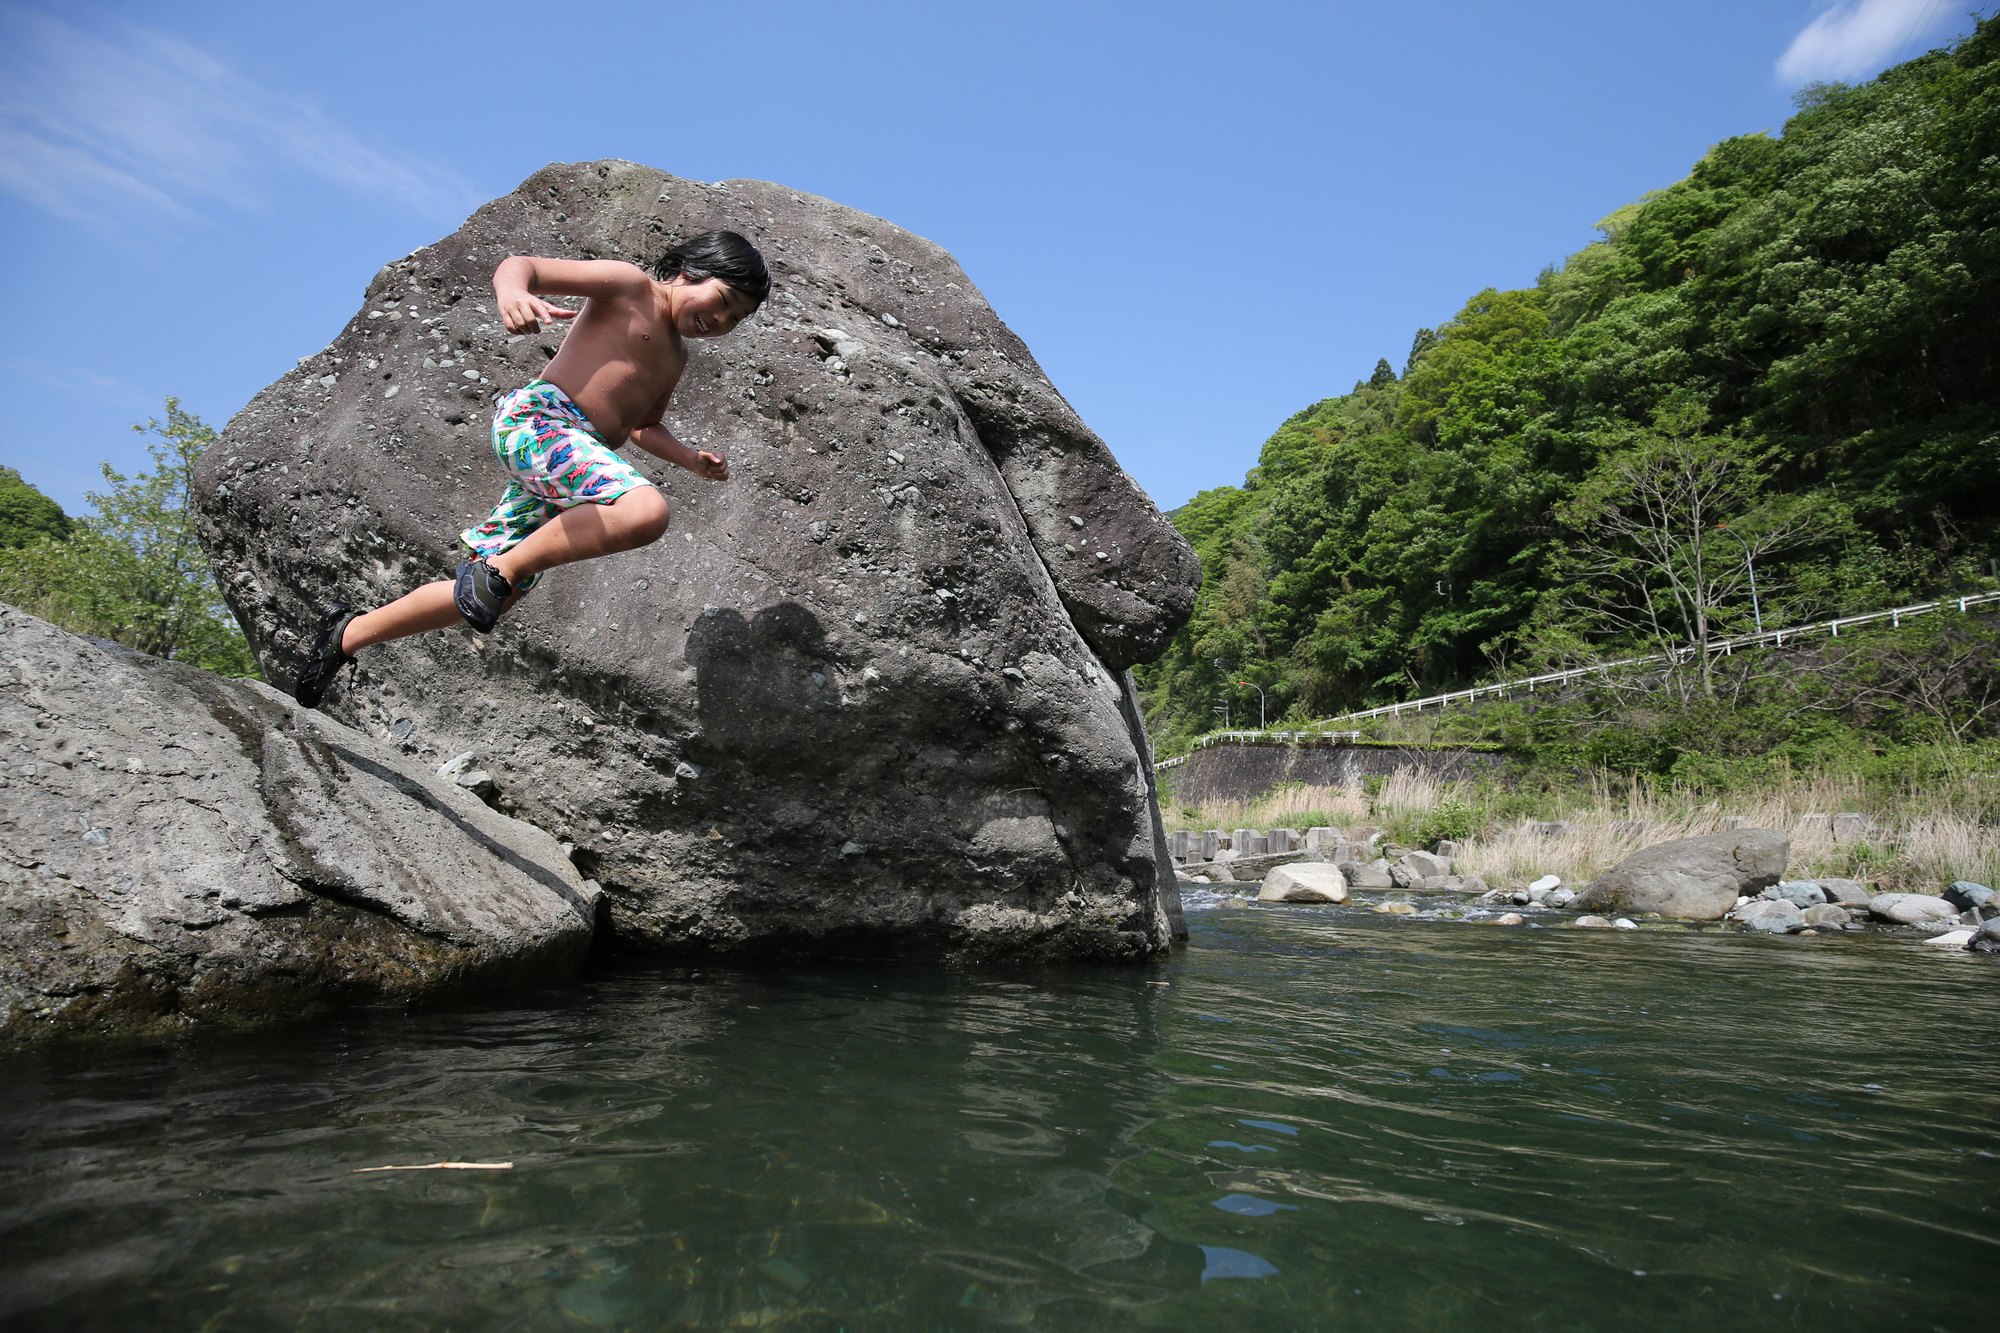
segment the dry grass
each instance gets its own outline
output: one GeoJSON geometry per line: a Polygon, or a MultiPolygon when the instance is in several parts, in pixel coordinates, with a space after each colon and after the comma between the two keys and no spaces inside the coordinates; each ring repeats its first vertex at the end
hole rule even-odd
{"type": "MultiPolygon", "coordinates": [[[[1619,796],[1602,787],[1549,795],[1539,821],[1570,823],[1569,831],[1546,835],[1531,819],[1488,823],[1459,847],[1458,869],[1481,874],[1496,886],[1514,886],[1553,873],[1570,885],[1585,883],[1641,847],[1744,825],[1793,832],[1790,877],[1851,877],[1889,890],[1936,891],[1956,878],[2000,885],[2000,829],[1967,813],[1989,807],[1988,778],[1968,774],[1948,779],[1938,789],[1885,803],[1856,778],[1804,778],[1761,793],[1720,802],[1677,791],[1641,790],[1619,796]],[[1800,815],[1865,813],[1878,827],[1863,839],[1837,841],[1828,834],[1801,835],[1796,831],[1800,815]]],[[[1479,789],[1404,769],[1385,781],[1373,798],[1356,788],[1293,786],[1249,802],[1226,802],[1167,812],[1169,828],[1213,829],[1331,826],[1350,836],[1358,825],[1374,825],[1393,831],[1412,831],[1429,811],[1454,799],[1478,811],[1485,802],[1479,789]]]]}

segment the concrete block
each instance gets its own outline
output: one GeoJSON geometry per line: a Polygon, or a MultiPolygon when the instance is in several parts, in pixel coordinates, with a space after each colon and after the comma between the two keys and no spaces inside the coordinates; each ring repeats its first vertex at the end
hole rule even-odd
{"type": "Polygon", "coordinates": [[[1824,813],[1808,813],[1800,816],[1796,822],[1793,834],[1793,842],[1824,839],[1832,835],[1831,816],[1824,813]]]}
{"type": "Polygon", "coordinates": [[[1200,859],[1204,861],[1212,861],[1225,844],[1225,835],[1219,830],[1207,830],[1200,835],[1200,859]]]}
{"type": "Polygon", "coordinates": [[[1189,856],[1192,836],[1188,830],[1178,830],[1169,834],[1169,852],[1172,857],[1178,860],[1185,860],[1189,856]]]}
{"type": "Polygon", "coordinates": [[[1864,814],[1845,812],[1833,815],[1831,823],[1833,836],[1836,841],[1851,841],[1865,838],[1874,831],[1873,821],[1864,814]]]}
{"type": "Polygon", "coordinates": [[[1327,851],[1338,839],[1337,831],[1329,827],[1316,827],[1307,829],[1305,846],[1308,851],[1327,851]]]}

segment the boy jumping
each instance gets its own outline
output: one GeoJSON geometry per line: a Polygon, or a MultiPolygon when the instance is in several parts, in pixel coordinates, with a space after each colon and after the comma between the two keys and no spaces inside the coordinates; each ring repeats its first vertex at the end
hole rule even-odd
{"type": "Polygon", "coordinates": [[[512,335],[538,332],[545,321],[576,319],[544,375],[498,401],[491,444],[511,483],[487,519],[460,535],[470,557],[457,567],[456,579],[432,582],[365,614],[336,604],[328,609],[294,686],[299,704],[317,708],[334,677],[363,648],[463,621],[488,633],[548,568],[649,545],[667,531],[670,507],[657,488],[614,452],[628,440],[657,457],[712,480],[727,480],[729,467],[720,455],[683,444],[662,425],[663,414],[688,362],[684,339],[718,337],[731,331],[769,296],[770,276],[760,253],[738,233],[714,229],[673,248],[648,273],[630,263],[509,256],[492,278],[502,324],[512,335]],[[581,312],[548,305],[541,294],[586,297],[581,312]]]}

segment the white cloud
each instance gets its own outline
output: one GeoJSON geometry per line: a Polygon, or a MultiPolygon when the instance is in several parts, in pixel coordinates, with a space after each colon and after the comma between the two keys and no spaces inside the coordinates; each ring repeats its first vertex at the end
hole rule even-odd
{"type": "Polygon", "coordinates": [[[256,210],[269,204],[283,175],[295,173],[388,201],[428,218],[456,221],[478,201],[457,175],[375,150],[305,100],[260,86],[193,46],[144,29],[125,25],[96,34],[34,10],[0,9],[0,188],[51,214],[84,222],[189,221],[214,206],[256,210]]]}
{"type": "Polygon", "coordinates": [[[1777,76],[1788,83],[1801,84],[1816,80],[1846,80],[1872,75],[1902,56],[1914,40],[1927,36],[1956,12],[1941,0],[1841,0],[1802,30],[1777,62],[1777,76]]]}

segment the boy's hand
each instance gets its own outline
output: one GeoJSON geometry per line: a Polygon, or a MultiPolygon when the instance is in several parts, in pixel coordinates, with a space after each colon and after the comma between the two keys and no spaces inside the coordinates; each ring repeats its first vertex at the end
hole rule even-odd
{"type": "Polygon", "coordinates": [[[691,470],[706,478],[719,481],[726,481],[729,476],[728,464],[721,456],[710,451],[703,450],[696,453],[696,467],[691,470]]]}
{"type": "Polygon", "coordinates": [[[499,299],[499,314],[503,325],[510,334],[526,334],[539,332],[543,322],[575,318],[579,312],[552,305],[529,293],[524,291],[509,294],[499,299]]]}

